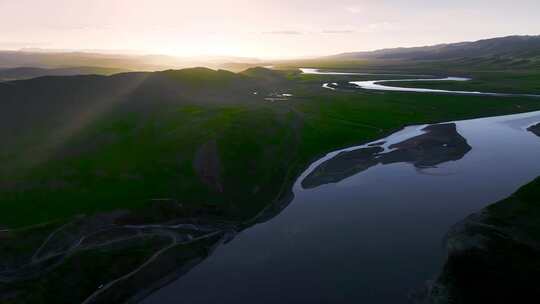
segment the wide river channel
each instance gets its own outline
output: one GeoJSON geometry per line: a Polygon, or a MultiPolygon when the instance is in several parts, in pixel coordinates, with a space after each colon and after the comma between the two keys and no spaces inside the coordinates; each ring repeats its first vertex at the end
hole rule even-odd
{"type": "Polygon", "coordinates": [[[540,121],[540,111],[530,113],[407,127],[387,137],[369,143],[332,152],[311,164],[293,185],[294,199],[283,211],[270,220],[242,231],[230,241],[219,246],[209,257],[180,278],[150,295],[144,303],[407,303],[410,294],[436,277],[444,261],[444,236],[451,226],[484,207],[507,197],[520,187],[540,175],[540,137],[526,129],[540,121]]]}

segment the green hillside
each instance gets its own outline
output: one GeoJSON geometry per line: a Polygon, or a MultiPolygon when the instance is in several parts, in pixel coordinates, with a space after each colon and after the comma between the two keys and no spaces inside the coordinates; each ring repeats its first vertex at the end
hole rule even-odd
{"type": "Polygon", "coordinates": [[[129,73],[106,76],[47,77],[0,84],[0,131],[3,144],[0,150],[0,158],[5,165],[0,169],[1,198],[5,212],[0,217],[1,226],[12,227],[30,225],[58,219],[66,219],[76,214],[140,207],[155,199],[174,199],[184,204],[186,215],[210,212],[212,217],[240,220],[252,217],[268,204],[286,194],[291,182],[311,160],[333,149],[381,136],[406,124],[450,120],[478,116],[527,111],[540,108],[538,100],[521,98],[511,99],[463,96],[342,92],[338,93],[320,89],[322,78],[288,72],[277,72],[258,68],[240,74],[199,68],[151,73],[129,73]],[[268,95],[286,91],[295,95],[284,102],[271,102],[265,99],[268,95]]]}

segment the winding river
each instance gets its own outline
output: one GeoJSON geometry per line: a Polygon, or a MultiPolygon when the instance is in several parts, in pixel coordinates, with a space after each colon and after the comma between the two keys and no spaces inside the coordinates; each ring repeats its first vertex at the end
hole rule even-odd
{"type": "MultiPolygon", "coordinates": [[[[498,96],[509,97],[513,96],[532,97],[540,97],[540,95],[534,94],[495,93],[491,92],[467,91],[418,88],[400,87],[388,85],[388,83],[397,82],[412,82],[455,81],[462,82],[471,80],[470,78],[458,77],[453,77],[435,78],[429,75],[392,74],[361,73],[347,72],[334,72],[332,71],[324,72],[317,69],[307,68],[301,68],[302,73],[307,74],[352,76],[356,75],[363,76],[389,76],[412,77],[432,77],[430,78],[415,78],[401,79],[379,80],[355,81],[350,81],[349,83],[361,89],[383,91],[406,92],[435,93],[440,93],[466,95],[498,96]]],[[[325,83],[321,86],[326,89],[335,90],[340,88],[339,83],[325,83]]]]}
{"type": "Polygon", "coordinates": [[[294,198],[287,208],[270,220],[245,230],[217,248],[214,253],[189,272],[146,298],[144,303],[407,303],[409,295],[437,276],[444,259],[443,238],[450,227],[473,212],[504,198],[540,174],[540,137],[526,129],[540,122],[540,111],[521,114],[407,127],[387,137],[369,143],[332,152],[311,164],[293,186],[294,198]]]}

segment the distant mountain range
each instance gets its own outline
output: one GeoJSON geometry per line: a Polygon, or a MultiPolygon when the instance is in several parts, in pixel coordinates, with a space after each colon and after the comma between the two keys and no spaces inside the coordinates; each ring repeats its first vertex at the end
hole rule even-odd
{"type": "Polygon", "coordinates": [[[447,69],[455,65],[466,66],[475,65],[484,68],[517,68],[528,69],[540,67],[540,35],[536,36],[511,36],[474,41],[405,48],[394,48],[363,52],[350,52],[320,58],[277,61],[264,61],[254,58],[232,57],[223,56],[219,57],[193,57],[189,58],[161,55],[119,54],[78,51],[29,49],[17,51],[0,51],[0,81],[26,79],[48,75],[57,76],[86,75],[90,74],[109,75],[121,72],[134,71],[160,71],[170,69],[179,69],[202,66],[214,69],[224,69],[235,72],[240,72],[252,67],[272,65],[289,67],[291,62],[302,62],[297,65],[316,65],[308,61],[341,61],[368,60],[377,64],[384,64],[386,68],[395,63],[411,63],[416,66],[419,61],[432,62],[436,61],[445,64],[447,69]]]}
{"type": "Polygon", "coordinates": [[[359,59],[405,60],[445,60],[465,58],[490,57],[511,58],[536,59],[540,60],[540,35],[535,36],[511,36],[480,40],[472,42],[465,42],[406,48],[394,48],[365,52],[356,52],[344,53],[327,57],[331,59],[340,59],[344,60],[359,59]]]}
{"type": "Polygon", "coordinates": [[[63,76],[86,75],[94,74],[103,75],[110,75],[123,72],[128,72],[128,70],[115,68],[91,67],[80,67],[58,68],[54,69],[29,67],[20,67],[16,68],[12,68],[0,69],[0,82],[4,81],[28,79],[37,77],[48,76],[63,76]]]}
{"type": "Polygon", "coordinates": [[[192,67],[203,66],[217,69],[223,68],[235,71],[241,71],[257,65],[265,65],[265,63],[255,58],[230,57],[224,56],[188,57],[180,57],[164,55],[157,55],[119,54],[92,52],[76,51],[41,50],[40,49],[26,49],[18,51],[0,51],[0,69],[27,67],[55,69],[86,67],[95,67],[142,71],[154,71],[170,69],[178,69],[192,67]]]}

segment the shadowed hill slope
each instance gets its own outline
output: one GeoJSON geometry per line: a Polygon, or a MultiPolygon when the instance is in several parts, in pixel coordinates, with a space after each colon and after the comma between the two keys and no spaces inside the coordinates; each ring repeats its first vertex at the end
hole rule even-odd
{"type": "Polygon", "coordinates": [[[259,202],[268,202],[278,193],[287,165],[286,161],[271,167],[265,160],[269,154],[285,155],[284,149],[294,146],[292,134],[297,130],[289,128],[292,117],[276,115],[283,107],[270,108],[264,98],[269,87],[264,79],[220,70],[216,71],[204,68],[116,74],[111,76],[48,76],[29,80],[0,83],[0,137],[3,143],[0,149],[0,158],[6,165],[0,169],[0,195],[3,203],[20,210],[33,209],[28,201],[47,203],[50,208],[40,208],[28,218],[53,218],[82,210],[99,210],[142,205],[152,199],[173,198],[199,206],[199,211],[207,209],[204,205],[219,206],[220,212],[227,210],[238,216],[252,215],[261,207],[254,203],[244,208],[239,206],[259,197],[259,202]],[[208,162],[211,157],[214,165],[207,168],[198,164],[208,162]],[[208,186],[208,175],[216,182],[208,186]],[[245,189],[245,184],[250,184],[253,188],[245,189]],[[92,195],[83,195],[88,190],[92,195]]]}
{"type": "Polygon", "coordinates": [[[427,303],[477,303],[481,302],[490,303],[523,303],[534,297],[540,296],[537,280],[540,276],[540,210],[539,206],[540,196],[540,178],[538,178],[508,198],[490,206],[478,213],[470,216],[454,227],[449,233],[447,242],[448,257],[442,272],[429,294],[427,303]]]}

